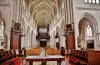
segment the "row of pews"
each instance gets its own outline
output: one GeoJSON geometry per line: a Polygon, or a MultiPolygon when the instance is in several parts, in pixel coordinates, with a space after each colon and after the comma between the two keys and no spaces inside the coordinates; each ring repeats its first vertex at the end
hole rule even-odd
{"type": "Polygon", "coordinates": [[[92,49],[88,50],[88,65],[100,65],[100,49],[97,49],[93,50],[95,49],[92,49]]]}
{"type": "Polygon", "coordinates": [[[27,56],[26,55],[26,50],[11,50],[7,51],[0,51],[0,63],[3,63],[9,60],[12,60],[16,58],[19,59],[17,57],[27,56]]]}
{"type": "Polygon", "coordinates": [[[40,55],[41,49],[40,47],[36,47],[38,48],[26,49],[26,55],[40,55]]]}
{"type": "MultiPolygon", "coordinates": [[[[40,55],[41,51],[41,48],[40,47],[36,47],[38,48],[26,49],[26,55],[40,55]]],[[[60,51],[56,49],[52,48],[45,48],[46,55],[60,55],[60,51]]]]}
{"type": "Polygon", "coordinates": [[[60,51],[56,49],[52,48],[46,48],[46,54],[49,55],[60,55],[60,51]]]}
{"type": "Polygon", "coordinates": [[[87,51],[79,50],[72,49],[70,53],[68,53],[69,61],[72,65],[88,65],[88,52],[87,51]]]}
{"type": "MultiPolygon", "coordinates": [[[[65,49],[63,48],[59,50],[52,48],[45,48],[46,55],[61,55],[59,54],[63,55],[67,55],[69,62],[71,65],[100,65],[100,50],[88,50],[86,51],[82,50],[68,49],[65,51],[65,49]]],[[[11,60],[11,62],[12,63],[12,62],[15,63],[15,61],[17,61],[21,60],[20,57],[26,57],[28,55],[40,55],[41,49],[40,47],[36,47],[38,48],[26,49],[19,49],[15,50],[3,51],[1,49],[0,54],[0,65],[3,65],[1,64],[7,61],[11,60]]],[[[20,65],[20,61],[19,64],[16,65],[20,65]]],[[[9,64],[7,65],[11,65],[10,64],[9,64]]],[[[12,65],[15,65],[13,64],[11,64],[12,65]]]]}

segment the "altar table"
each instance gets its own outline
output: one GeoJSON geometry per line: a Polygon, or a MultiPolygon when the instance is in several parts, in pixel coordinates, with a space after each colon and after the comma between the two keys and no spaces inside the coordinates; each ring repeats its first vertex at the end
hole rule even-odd
{"type": "Polygon", "coordinates": [[[63,57],[65,56],[56,55],[53,55],[49,56],[28,56],[26,57],[26,61],[28,61],[30,65],[32,65],[34,61],[35,62],[42,61],[42,62],[45,61],[57,61],[57,65],[61,65],[61,61],[66,59],[63,57]]]}

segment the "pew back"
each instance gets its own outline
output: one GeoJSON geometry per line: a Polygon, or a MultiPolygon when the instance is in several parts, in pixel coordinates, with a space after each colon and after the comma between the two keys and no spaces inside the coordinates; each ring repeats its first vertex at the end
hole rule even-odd
{"type": "Polygon", "coordinates": [[[100,50],[88,50],[88,65],[100,65],[100,50]]]}

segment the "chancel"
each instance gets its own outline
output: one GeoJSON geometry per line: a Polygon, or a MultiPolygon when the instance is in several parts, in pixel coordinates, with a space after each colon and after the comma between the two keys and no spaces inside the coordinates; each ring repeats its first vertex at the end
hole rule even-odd
{"type": "Polygon", "coordinates": [[[0,0],[0,65],[100,65],[100,14],[100,0],[0,0]]]}

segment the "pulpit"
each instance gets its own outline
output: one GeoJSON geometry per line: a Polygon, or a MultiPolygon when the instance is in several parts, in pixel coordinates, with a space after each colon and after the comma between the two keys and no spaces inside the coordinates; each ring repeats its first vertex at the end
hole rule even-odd
{"type": "Polygon", "coordinates": [[[72,24],[67,24],[66,27],[66,48],[70,49],[74,49],[75,47],[75,41],[74,34],[74,30],[72,28],[72,24]]]}

